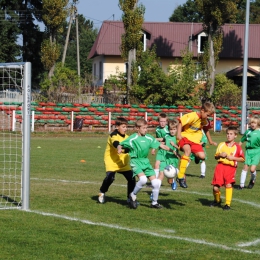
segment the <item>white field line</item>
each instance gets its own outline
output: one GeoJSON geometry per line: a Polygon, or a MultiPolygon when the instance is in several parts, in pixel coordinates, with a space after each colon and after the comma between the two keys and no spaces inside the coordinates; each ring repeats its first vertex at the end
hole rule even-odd
{"type": "MultiPolygon", "coordinates": [[[[219,247],[223,249],[230,250],[236,250],[247,253],[253,253],[260,254],[260,251],[252,251],[230,248],[224,245],[219,244],[209,243],[203,240],[197,240],[175,236],[165,235],[160,234],[143,230],[125,228],[114,225],[107,224],[103,223],[96,223],[86,220],[82,220],[75,218],[71,218],[71,217],[48,213],[41,212],[35,211],[29,211],[39,214],[48,216],[52,216],[62,218],[73,221],[78,221],[86,224],[103,226],[120,229],[129,231],[134,232],[143,233],[152,235],[172,239],[178,239],[200,244],[204,244],[210,246],[219,247]]],[[[80,181],[65,180],[57,179],[47,179],[35,178],[31,178],[31,180],[41,181],[54,182],[72,183],[85,184],[100,185],[100,182],[80,181]]],[[[205,196],[212,196],[212,194],[191,191],[180,189],[172,192],[180,192],[205,196]]],[[[240,243],[236,245],[242,247],[246,247],[256,245],[260,243],[260,239],[256,239],[255,241],[244,243],[240,243]]],[[[260,204],[243,200],[232,199],[238,202],[250,205],[254,207],[260,208],[260,204]]],[[[126,185],[118,184],[113,183],[113,186],[126,187],[126,185]]],[[[172,189],[162,188],[159,190],[166,191],[170,191],[172,189]]],[[[165,232],[173,233],[176,231],[173,230],[165,232]]]]}
{"type": "Polygon", "coordinates": [[[109,228],[123,230],[125,231],[139,233],[153,236],[168,239],[180,240],[192,243],[200,244],[212,247],[219,248],[230,251],[230,250],[237,251],[250,254],[256,254],[260,255],[260,251],[256,251],[246,250],[238,248],[233,247],[229,247],[225,245],[208,242],[204,240],[200,240],[196,239],[182,237],[170,235],[166,235],[146,230],[137,229],[133,229],[116,225],[108,224],[100,222],[94,222],[87,220],[76,218],[69,217],[69,216],[50,213],[37,211],[33,210],[27,210],[27,212],[38,214],[45,216],[54,217],[68,220],[69,221],[74,221],[89,225],[101,226],[109,228]]]}
{"type": "Polygon", "coordinates": [[[242,243],[236,244],[240,247],[245,247],[254,246],[260,244],[260,239],[257,239],[251,242],[242,243]]]}
{"type": "MultiPolygon", "coordinates": [[[[39,181],[54,182],[72,183],[83,184],[101,185],[101,183],[100,182],[82,181],[62,180],[60,179],[49,179],[35,178],[31,178],[31,180],[39,181]]],[[[187,189],[178,189],[174,191],[173,191],[169,188],[160,188],[160,191],[170,191],[174,193],[179,192],[185,193],[194,194],[202,196],[212,197],[212,193],[204,193],[192,191],[190,191],[187,189]]],[[[253,202],[232,198],[232,201],[236,201],[240,203],[249,205],[253,207],[260,208],[260,204],[253,202]]],[[[111,185],[121,187],[126,187],[126,185],[118,184],[114,183],[111,185]]],[[[222,198],[225,198],[223,195],[222,198]]]]}

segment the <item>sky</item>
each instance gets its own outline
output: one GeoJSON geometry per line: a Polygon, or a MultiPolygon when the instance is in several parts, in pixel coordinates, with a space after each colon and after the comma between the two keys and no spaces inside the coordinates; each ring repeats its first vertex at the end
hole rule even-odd
{"type": "MultiPolygon", "coordinates": [[[[102,21],[107,20],[121,20],[122,12],[118,6],[119,0],[78,0],[77,9],[78,7],[78,13],[83,15],[87,19],[93,21],[94,27],[99,29],[102,25],[102,21]]],[[[145,21],[150,22],[168,22],[170,17],[177,6],[182,5],[187,2],[184,0],[139,0],[138,4],[142,3],[145,7],[145,21]]]]}

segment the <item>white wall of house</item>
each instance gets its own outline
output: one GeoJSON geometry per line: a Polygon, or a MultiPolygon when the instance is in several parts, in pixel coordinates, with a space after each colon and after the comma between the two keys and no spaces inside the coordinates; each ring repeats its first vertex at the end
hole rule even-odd
{"type": "MultiPolygon", "coordinates": [[[[94,86],[103,86],[106,79],[108,79],[110,75],[116,75],[117,71],[120,72],[126,72],[125,63],[121,57],[117,56],[98,56],[93,59],[93,70],[94,86]]],[[[239,67],[243,64],[243,59],[238,59],[228,60],[220,59],[217,65],[216,69],[216,73],[225,73],[239,67]]],[[[166,58],[160,58],[162,68],[166,73],[168,67],[173,64],[176,63],[176,59],[166,58]]],[[[260,60],[256,59],[248,59],[248,66],[257,71],[260,71],[260,60]]]]}
{"type": "Polygon", "coordinates": [[[93,59],[93,63],[92,64],[93,68],[92,73],[94,79],[94,85],[97,86],[103,86],[106,79],[107,79],[111,76],[109,75],[116,75],[117,71],[120,72],[126,72],[125,67],[125,63],[121,57],[111,56],[98,56],[93,59]],[[100,63],[102,63],[102,78],[99,77],[100,69],[99,71],[100,63]],[[93,64],[96,64],[96,77],[94,77],[95,72],[94,69],[95,65],[93,64]]]}

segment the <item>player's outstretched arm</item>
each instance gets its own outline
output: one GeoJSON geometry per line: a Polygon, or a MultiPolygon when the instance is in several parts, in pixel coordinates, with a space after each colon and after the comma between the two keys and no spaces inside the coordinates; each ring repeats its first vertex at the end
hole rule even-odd
{"type": "Polygon", "coordinates": [[[217,145],[217,143],[212,140],[209,130],[208,129],[205,133],[205,135],[206,135],[210,145],[218,146],[217,145]]]}

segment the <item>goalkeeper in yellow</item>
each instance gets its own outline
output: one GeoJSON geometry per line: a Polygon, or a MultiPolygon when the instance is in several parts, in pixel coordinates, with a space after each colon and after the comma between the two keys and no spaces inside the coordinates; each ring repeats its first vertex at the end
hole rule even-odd
{"type": "Polygon", "coordinates": [[[126,133],[128,122],[124,117],[118,117],[115,123],[116,129],[109,135],[105,152],[104,157],[105,166],[106,170],[106,175],[100,188],[98,199],[100,203],[105,203],[105,194],[115,179],[116,172],[123,175],[127,181],[127,201],[129,204],[129,195],[133,190],[136,184],[135,177],[133,177],[133,173],[130,166],[130,158],[127,153],[123,154],[118,154],[117,148],[121,142],[128,138],[128,136],[126,133]]]}
{"type": "Polygon", "coordinates": [[[231,203],[233,190],[233,185],[235,182],[235,178],[237,166],[238,162],[244,162],[244,154],[242,149],[240,145],[235,142],[236,137],[238,132],[236,128],[231,126],[227,128],[226,132],[227,140],[226,142],[221,142],[218,146],[215,155],[215,159],[219,162],[215,168],[214,174],[212,182],[213,188],[213,192],[214,200],[210,206],[212,207],[216,206],[220,206],[221,202],[221,196],[220,187],[224,185],[226,189],[225,196],[226,201],[223,210],[230,210],[231,203]]]}
{"type": "Polygon", "coordinates": [[[195,163],[197,163],[201,160],[204,160],[206,156],[201,144],[201,140],[203,135],[202,130],[203,129],[206,136],[208,140],[210,145],[218,145],[212,141],[209,130],[210,128],[210,123],[208,117],[214,113],[215,109],[214,105],[210,102],[206,102],[202,104],[200,111],[188,113],[183,115],[179,120],[179,124],[177,128],[177,137],[178,143],[180,150],[184,152],[183,156],[181,158],[179,169],[178,178],[180,187],[187,188],[186,180],[185,175],[187,167],[190,161],[190,156],[192,152],[195,156],[195,163]]]}

